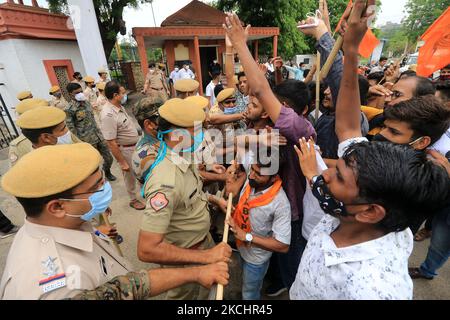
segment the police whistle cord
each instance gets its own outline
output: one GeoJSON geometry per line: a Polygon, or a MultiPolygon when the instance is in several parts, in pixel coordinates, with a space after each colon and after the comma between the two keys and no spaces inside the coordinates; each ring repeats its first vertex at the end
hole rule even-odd
{"type": "MultiPolygon", "coordinates": [[[[221,240],[225,243],[229,242],[228,241],[229,229],[229,223],[228,225],[227,221],[231,216],[232,205],[233,195],[231,192],[228,197],[228,201],[226,214],[224,226],[223,240],[221,240]]],[[[222,284],[218,284],[217,287],[216,295],[215,296],[215,300],[223,300],[223,298],[224,288],[222,284]]]]}
{"type": "MultiPolygon", "coordinates": [[[[118,252],[121,257],[125,257],[124,256],[120,248],[120,247],[115,238],[113,239],[111,239],[118,252]]],[[[109,221],[108,215],[107,213],[103,213],[102,216],[104,220],[107,227],[111,227],[111,225],[109,221]]]]}

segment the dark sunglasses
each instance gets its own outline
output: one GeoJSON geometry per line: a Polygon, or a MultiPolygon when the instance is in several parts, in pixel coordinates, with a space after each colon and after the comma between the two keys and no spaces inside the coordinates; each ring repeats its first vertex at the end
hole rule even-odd
{"type": "Polygon", "coordinates": [[[236,99],[228,99],[222,102],[225,104],[232,104],[236,102],[236,99]]]}

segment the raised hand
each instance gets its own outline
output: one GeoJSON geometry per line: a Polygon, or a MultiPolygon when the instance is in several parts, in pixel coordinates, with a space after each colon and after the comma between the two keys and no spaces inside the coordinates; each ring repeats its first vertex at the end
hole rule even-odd
{"type": "Polygon", "coordinates": [[[356,0],[354,4],[350,15],[347,21],[347,29],[345,32],[343,48],[344,48],[344,52],[348,52],[350,50],[357,51],[361,42],[365,35],[368,29],[369,20],[376,12],[369,13],[367,8],[375,4],[375,0],[356,0]]]}
{"type": "Polygon", "coordinates": [[[325,23],[322,19],[318,18],[309,17],[305,20],[301,20],[303,21],[298,22],[297,26],[305,25],[306,24],[313,24],[316,19],[319,23],[318,26],[314,27],[306,28],[298,28],[299,31],[304,34],[309,36],[313,36],[316,40],[319,40],[322,36],[324,34],[329,31],[325,23]]]}
{"type": "Polygon", "coordinates": [[[315,144],[313,140],[309,140],[308,143],[305,138],[299,139],[300,148],[294,146],[296,152],[299,158],[300,166],[303,173],[306,178],[310,181],[314,176],[318,175],[319,171],[318,171],[316,155],[314,146],[315,144]]]}
{"type": "Polygon", "coordinates": [[[241,22],[235,13],[227,13],[226,22],[223,26],[230,41],[233,47],[235,47],[240,44],[244,44],[246,45],[250,28],[252,26],[248,25],[244,29],[241,22]]]}

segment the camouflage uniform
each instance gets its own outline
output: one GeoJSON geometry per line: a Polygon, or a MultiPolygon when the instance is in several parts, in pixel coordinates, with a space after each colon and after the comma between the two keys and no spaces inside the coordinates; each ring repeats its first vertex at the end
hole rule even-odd
{"type": "Polygon", "coordinates": [[[150,296],[150,283],[148,273],[147,271],[142,271],[138,273],[131,272],[123,276],[119,276],[93,290],[85,290],[82,292],[71,298],[71,300],[147,300],[150,296]]]}
{"type": "Polygon", "coordinates": [[[113,159],[109,149],[96,123],[91,105],[87,101],[81,102],[71,100],[65,111],[67,115],[66,124],[70,131],[83,141],[89,143],[99,151],[104,160],[103,167],[105,171],[110,171],[112,165],[113,159]]]}

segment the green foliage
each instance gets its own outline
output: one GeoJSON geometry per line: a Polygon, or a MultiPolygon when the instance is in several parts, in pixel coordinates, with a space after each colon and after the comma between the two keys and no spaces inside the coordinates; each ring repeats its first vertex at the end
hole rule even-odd
{"type": "MultiPolygon", "coordinates": [[[[301,34],[296,27],[298,21],[305,19],[307,13],[314,12],[318,7],[318,0],[281,0],[277,1],[269,0],[242,0],[238,1],[232,0],[217,0],[216,7],[221,10],[228,11],[235,11],[245,23],[257,27],[280,27],[280,34],[278,44],[279,55],[289,59],[297,54],[308,53],[313,53],[317,50],[314,47],[314,40],[301,34]]],[[[347,5],[348,0],[329,0],[328,3],[332,28],[335,28],[347,5]]],[[[259,48],[260,52],[268,56],[272,53],[272,43],[270,38],[265,41],[261,41],[259,48]]]]}
{"type": "Polygon", "coordinates": [[[406,5],[406,11],[408,15],[403,21],[407,35],[408,39],[412,42],[416,42],[418,39],[426,30],[450,5],[450,0],[408,0],[408,2],[406,5]]]}
{"type": "MultiPolygon", "coordinates": [[[[139,4],[150,3],[154,0],[93,0],[94,6],[101,35],[103,42],[106,56],[109,57],[114,47],[118,33],[126,34],[126,26],[123,20],[123,11],[125,7],[138,8],[139,4]]],[[[68,13],[67,0],[47,0],[51,12],[58,13],[68,13]]]]}

